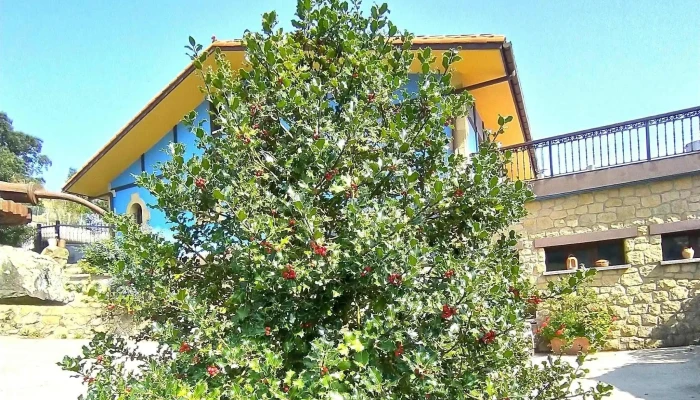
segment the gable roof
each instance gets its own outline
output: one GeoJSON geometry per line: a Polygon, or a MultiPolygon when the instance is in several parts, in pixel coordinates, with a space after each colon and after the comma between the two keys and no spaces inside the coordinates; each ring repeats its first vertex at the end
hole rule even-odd
{"type": "MultiPolygon", "coordinates": [[[[458,47],[463,60],[455,64],[454,83],[457,88],[468,89],[476,99],[479,112],[488,129],[495,128],[498,115],[513,115],[514,119],[506,135],[502,136],[503,145],[509,145],[531,140],[525,108],[511,45],[504,36],[487,34],[468,35],[416,36],[413,42],[413,49],[429,47],[438,52],[458,47]]],[[[101,148],[63,186],[63,191],[94,197],[108,195],[110,182],[149,149],[189,112],[203,101],[203,96],[199,90],[200,78],[194,74],[195,68],[191,63],[184,69],[101,148]]],[[[245,48],[239,40],[213,42],[205,51],[211,53],[218,47],[234,67],[243,63],[245,48]]],[[[412,69],[419,70],[417,59],[412,69]]]]}

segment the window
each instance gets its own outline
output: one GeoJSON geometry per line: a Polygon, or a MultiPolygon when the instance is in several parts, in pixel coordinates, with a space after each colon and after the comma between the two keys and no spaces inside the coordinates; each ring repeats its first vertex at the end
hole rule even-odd
{"type": "Polygon", "coordinates": [[[607,260],[610,266],[621,265],[625,264],[624,253],[624,244],[623,240],[606,241],[592,242],[553,247],[545,248],[545,257],[546,271],[556,271],[567,270],[566,265],[568,257],[572,255],[577,258],[577,264],[582,264],[587,268],[594,268],[597,260],[607,260]]]}
{"type": "Polygon", "coordinates": [[[138,225],[142,225],[143,223],[143,210],[140,204],[136,203],[135,203],[130,206],[129,210],[129,214],[133,217],[135,221],[138,225]]]}
{"type": "Polygon", "coordinates": [[[478,135],[473,123],[471,119],[468,119],[467,128],[467,150],[468,154],[476,153],[478,150],[478,135]]]}
{"type": "MultiPolygon", "coordinates": [[[[691,247],[695,252],[700,251],[700,230],[695,231],[677,232],[661,235],[662,243],[662,251],[663,261],[679,260],[684,258],[683,253],[684,248],[691,247]]],[[[695,257],[699,257],[700,255],[696,253],[695,257]]]]}

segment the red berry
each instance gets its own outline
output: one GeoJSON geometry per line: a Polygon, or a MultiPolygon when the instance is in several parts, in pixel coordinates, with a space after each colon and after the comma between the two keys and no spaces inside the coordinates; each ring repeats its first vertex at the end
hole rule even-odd
{"type": "Polygon", "coordinates": [[[456,189],[453,195],[455,198],[459,198],[463,197],[464,193],[461,189],[456,189]]]}
{"type": "Polygon", "coordinates": [[[359,75],[357,73],[353,73],[352,76],[353,78],[357,78],[359,75]]]}
{"type": "Polygon", "coordinates": [[[286,393],[288,393],[290,389],[288,385],[284,385],[283,390],[286,393]]]}
{"type": "Polygon", "coordinates": [[[444,304],[442,308],[442,318],[444,319],[448,319],[452,317],[453,315],[457,313],[457,312],[456,308],[452,307],[451,308],[448,304],[444,304]]]}
{"type": "Polygon", "coordinates": [[[397,346],[397,347],[394,352],[395,357],[401,357],[401,356],[404,352],[404,348],[400,342],[397,346]]]}
{"type": "Polygon", "coordinates": [[[314,253],[319,256],[326,257],[328,251],[327,247],[320,245],[316,244],[315,242],[311,242],[310,246],[314,253]]]}
{"type": "Polygon", "coordinates": [[[533,295],[528,298],[528,303],[536,305],[540,304],[543,300],[539,296],[535,295],[533,295]]]}
{"type": "Polygon", "coordinates": [[[295,226],[296,224],[296,220],[294,219],[290,219],[288,223],[290,227],[291,226],[295,226]]]}
{"type": "Polygon", "coordinates": [[[257,177],[261,177],[263,175],[263,171],[261,170],[256,170],[255,172],[255,176],[257,177]]]}
{"type": "Polygon", "coordinates": [[[211,365],[207,367],[207,372],[211,378],[219,374],[219,372],[220,372],[218,367],[211,365]]]}
{"type": "Polygon", "coordinates": [[[266,328],[265,326],[265,334],[266,336],[270,336],[271,334],[271,329],[268,325],[266,328]]]}
{"type": "Polygon", "coordinates": [[[116,307],[116,305],[111,303],[106,306],[106,307],[108,311],[113,311],[116,307]]]}
{"type": "Polygon", "coordinates": [[[327,374],[329,370],[328,369],[326,366],[322,366],[321,369],[321,374],[322,376],[327,374]]]}
{"type": "Polygon", "coordinates": [[[400,286],[402,282],[402,278],[401,274],[395,273],[393,273],[388,276],[388,282],[393,285],[396,286],[400,286]]]}
{"type": "Polygon", "coordinates": [[[455,271],[452,269],[449,270],[444,273],[445,278],[449,279],[453,277],[455,275],[455,271]]]}
{"type": "Polygon", "coordinates": [[[205,188],[206,184],[206,180],[203,178],[199,177],[195,179],[195,186],[199,189],[201,190],[205,188]]]}
{"type": "Polygon", "coordinates": [[[369,102],[373,102],[375,99],[375,94],[373,93],[369,93],[367,97],[369,102]]]}
{"type": "Polygon", "coordinates": [[[292,265],[291,264],[287,264],[283,270],[282,273],[282,277],[286,280],[292,280],[296,279],[296,273],[292,265]]]}
{"type": "Polygon", "coordinates": [[[491,330],[487,332],[480,338],[480,341],[484,344],[490,344],[494,342],[496,338],[497,335],[495,331],[491,330]]]}
{"type": "Polygon", "coordinates": [[[520,294],[519,290],[512,286],[510,286],[508,290],[510,294],[511,292],[515,298],[518,299],[520,298],[520,294]]]}
{"type": "Polygon", "coordinates": [[[179,350],[180,353],[185,353],[191,350],[191,346],[188,343],[184,342],[183,342],[180,347],[179,350]]]}
{"type": "Polygon", "coordinates": [[[101,363],[105,360],[104,359],[103,355],[98,355],[96,359],[97,363],[101,363]]]}
{"type": "Polygon", "coordinates": [[[315,131],[313,135],[313,139],[316,140],[318,140],[320,137],[320,133],[319,135],[318,131],[315,131]]]}

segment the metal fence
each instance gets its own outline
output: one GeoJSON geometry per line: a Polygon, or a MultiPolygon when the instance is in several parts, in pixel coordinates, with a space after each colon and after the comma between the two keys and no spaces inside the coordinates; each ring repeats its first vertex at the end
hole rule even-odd
{"type": "Polygon", "coordinates": [[[510,150],[514,156],[510,168],[510,176],[514,179],[529,180],[556,176],[679,155],[700,151],[700,107],[686,109],[606,126],[504,147],[502,151],[510,150]]]}
{"type": "Polygon", "coordinates": [[[54,225],[47,225],[37,224],[34,242],[34,251],[39,253],[48,246],[48,239],[65,240],[67,248],[70,254],[68,262],[73,264],[82,258],[84,245],[107,239],[112,237],[112,230],[110,226],[104,225],[82,225],[62,224],[57,220],[54,225]]]}

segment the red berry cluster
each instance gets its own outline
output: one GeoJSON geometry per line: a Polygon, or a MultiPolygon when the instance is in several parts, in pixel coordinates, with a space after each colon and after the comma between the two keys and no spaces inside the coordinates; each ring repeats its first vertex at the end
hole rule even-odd
{"type": "Polygon", "coordinates": [[[201,177],[197,177],[194,182],[196,187],[201,190],[205,188],[206,186],[206,181],[205,179],[201,177]]]}
{"type": "Polygon", "coordinates": [[[372,270],[372,268],[368,266],[365,266],[361,275],[363,277],[367,276],[372,270]]]}
{"type": "Polygon", "coordinates": [[[398,343],[397,347],[394,351],[394,356],[397,357],[401,357],[401,356],[404,352],[404,348],[402,344],[403,343],[398,343]]]}
{"type": "Polygon", "coordinates": [[[321,366],[321,374],[322,376],[327,374],[329,372],[328,367],[324,366],[321,366]]]}
{"type": "Polygon", "coordinates": [[[312,241],[310,245],[314,253],[322,257],[326,257],[328,252],[328,251],[327,247],[320,245],[319,245],[312,241]]]}
{"type": "Polygon", "coordinates": [[[455,275],[455,271],[453,269],[449,269],[449,270],[445,272],[444,276],[446,279],[450,279],[451,278],[455,275]]]}
{"type": "Polygon", "coordinates": [[[458,198],[460,198],[464,196],[464,194],[463,190],[459,189],[456,189],[453,195],[453,197],[458,198]]]}
{"type": "Polygon", "coordinates": [[[288,223],[290,227],[294,227],[296,224],[296,220],[294,219],[290,219],[288,222],[288,223]]]}
{"type": "Polygon", "coordinates": [[[210,377],[213,377],[219,374],[219,372],[220,372],[218,367],[211,365],[209,366],[208,366],[206,370],[210,377]]]}
{"type": "Polygon", "coordinates": [[[442,308],[442,318],[444,319],[448,319],[452,317],[453,315],[457,313],[457,309],[455,307],[451,307],[447,304],[444,304],[442,308]]]}
{"type": "Polygon", "coordinates": [[[274,250],[274,249],[271,243],[265,240],[264,240],[260,242],[260,244],[265,250],[268,254],[271,254],[274,250]]]}
{"type": "Polygon", "coordinates": [[[301,328],[306,329],[310,328],[314,325],[310,322],[303,322],[300,324],[301,328]]]}
{"type": "Polygon", "coordinates": [[[395,273],[393,273],[388,276],[388,282],[393,285],[396,286],[400,286],[402,282],[402,278],[401,274],[395,273]]]}
{"type": "Polygon", "coordinates": [[[270,336],[271,334],[271,328],[268,326],[266,326],[265,329],[265,334],[266,336],[270,336]]]}
{"type": "Polygon", "coordinates": [[[318,131],[319,130],[315,130],[313,135],[313,139],[316,140],[320,139],[320,135],[318,131]]]}
{"type": "Polygon", "coordinates": [[[419,369],[420,368],[415,368],[414,370],[414,374],[420,379],[424,379],[425,377],[425,376],[424,372],[419,369]]]}
{"type": "Polygon", "coordinates": [[[332,180],[338,173],[338,170],[336,169],[332,169],[334,170],[329,171],[324,174],[324,178],[328,181],[332,180]]]}
{"type": "Polygon", "coordinates": [[[374,101],[376,96],[375,93],[369,93],[367,96],[367,98],[369,102],[373,102],[374,101]]]}
{"type": "Polygon", "coordinates": [[[254,115],[255,114],[256,114],[259,109],[260,108],[256,105],[254,104],[249,107],[250,114],[254,115]]]}
{"type": "Polygon", "coordinates": [[[296,279],[296,273],[292,265],[291,264],[287,264],[283,270],[282,273],[282,277],[286,280],[292,280],[296,279]]]}
{"type": "Polygon", "coordinates": [[[256,170],[255,173],[254,173],[256,177],[261,177],[263,175],[263,171],[261,170],[256,170]]]}
{"type": "Polygon", "coordinates": [[[191,346],[188,343],[184,342],[183,342],[180,347],[179,350],[180,353],[185,353],[190,351],[191,350],[191,346]]]}
{"type": "Polygon", "coordinates": [[[116,305],[111,303],[106,306],[106,307],[108,311],[113,311],[116,307],[116,305]]]}
{"type": "Polygon", "coordinates": [[[347,190],[345,193],[346,198],[350,198],[355,196],[357,193],[359,188],[357,184],[353,183],[351,183],[350,188],[350,190],[347,190]]]}
{"type": "Polygon", "coordinates": [[[447,127],[448,127],[454,124],[455,119],[451,117],[448,117],[445,121],[444,125],[447,127]]]}
{"type": "Polygon", "coordinates": [[[99,365],[100,364],[104,361],[104,356],[102,355],[98,355],[96,359],[96,361],[99,365]]]}
{"type": "Polygon", "coordinates": [[[515,299],[519,299],[520,297],[520,291],[514,287],[512,286],[510,286],[508,290],[514,297],[515,299]]]}
{"type": "Polygon", "coordinates": [[[496,339],[497,333],[493,330],[491,330],[487,332],[480,338],[480,342],[484,344],[489,344],[493,343],[496,339]]]}
{"type": "Polygon", "coordinates": [[[249,137],[242,135],[238,135],[238,139],[242,141],[245,145],[250,144],[251,140],[249,137]]]}
{"type": "Polygon", "coordinates": [[[392,172],[393,172],[397,171],[398,167],[396,165],[392,164],[387,167],[387,169],[392,172]]]}
{"type": "Polygon", "coordinates": [[[537,295],[533,295],[528,298],[527,302],[534,305],[537,305],[543,302],[543,299],[537,295]]]}

